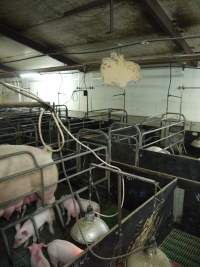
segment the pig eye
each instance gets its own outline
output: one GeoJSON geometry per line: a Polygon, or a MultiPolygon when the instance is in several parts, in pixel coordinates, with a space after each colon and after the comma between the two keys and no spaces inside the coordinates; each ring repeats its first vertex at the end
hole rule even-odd
{"type": "Polygon", "coordinates": [[[24,232],[23,230],[21,234],[25,236],[29,235],[27,234],[29,233],[25,230],[24,232]]]}

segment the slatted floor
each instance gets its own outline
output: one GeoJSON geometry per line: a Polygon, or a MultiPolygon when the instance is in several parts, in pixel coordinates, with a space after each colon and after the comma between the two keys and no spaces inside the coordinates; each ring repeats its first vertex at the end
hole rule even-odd
{"type": "Polygon", "coordinates": [[[181,266],[186,267],[200,267],[200,238],[198,238],[189,234],[176,229],[173,229],[162,244],[161,248],[171,260],[176,262],[180,264],[181,266]]]}

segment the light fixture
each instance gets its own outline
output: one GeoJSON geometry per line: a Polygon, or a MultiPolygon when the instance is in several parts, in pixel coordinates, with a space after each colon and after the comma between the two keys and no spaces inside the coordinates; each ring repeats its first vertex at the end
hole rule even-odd
{"type": "Polygon", "coordinates": [[[79,219],[74,225],[71,230],[71,237],[77,242],[81,244],[86,244],[86,243],[90,244],[96,241],[102,236],[109,232],[109,228],[105,222],[100,218],[95,216],[94,212],[91,206],[88,206],[87,213],[86,211],[85,217],[79,219]]]}
{"type": "Polygon", "coordinates": [[[128,258],[126,263],[126,267],[150,267],[172,267],[172,266],[169,259],[168,258],[157,246],[155,239],[152,239],[151,244],[148,249],[135,253],[131,254],[128,258]]]}
{"type": "Polygon", "coordinates": [[[191,146],[196,148],[200,148],[200,136],[199,138],[195,139],[191,142],[191,146]]]}
{"type": "Polygon", "coordinates": [[[23,72],[25,73],[21,73],[20,76],[21,78],[26,79],[30,79],[37,80],[41,78],[39,77],[41,77],[39,73],[35,72],[23,72]]]}

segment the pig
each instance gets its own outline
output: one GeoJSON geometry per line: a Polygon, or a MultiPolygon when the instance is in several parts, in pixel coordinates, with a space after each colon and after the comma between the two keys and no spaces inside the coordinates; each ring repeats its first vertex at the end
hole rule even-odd
{"type": "Polygon", "coordinates": [[[7,220],[9,220],[12,215],[15,211],[19,214],[17,215],[21,215],[22,218],[26,212],[27,206],[36,201],[37,201],[37,207],[38,209],[41,205],[41,201],[39,197],[36,193],[34,193],[30,195],[25,197],[24,199],[8,207],[3,210],[0,211],[0,217],[4,217],[7,220]]]}
{"type": "Polygon", "coordinates": [[[78,247],[70,242],[64,240],[60,240],[58,239],[51,242],[47,245],[47,249],[50,260],[53,267],[63,266],[69,263],[75,258],[80,255],[83,251],[83,250],[78,247]]]}
{"type": "MultiPolygon", "coordinates": [[[[15,239],[14,243],[13,248],[17,248],[23,244],[24,243],[25,243],[25,247],[29,241],[29,237],[33,237],[33,241],[36,242],[36,238],[33,224],[31,220],[27,220],[21,227],[18,223],[18,225],[16,225],[16,232],[15,239]]],[[[48,223],[49,228],[49,232],[54,235],[53,222],[55,219],[55,215],[53,209],[51,208],[52,209],[47,209],[41,212],[34,216],[35,223],[38,230],[41,230],[46,222],[47,223],[48,223]]]]}
{"type": "MultiPolygon", "coordinates": [[[[26,145],[0,145],[0,157],[2,157],[0,160],[0,179],[6,176],[10,176],[25,171],[27,171],[36,167],[36,164],[40,166],[51,163],[53,162],[52,158],[52,154],[45,149],[41,149],[34,147],[26,145]],[[15,153],[19,153],[22,152],[22,154],[15,155],[11,156],[7,156],[15,153]],[[30,156],[33,155],[34,159],[30,156]],[[34,161],[35,158],[36,163],[34,161]]],[[[22,210],[23,206],[25,206],[35,201],[41,200],[42,183],[41,182],[41,172],[42,171],[38,170],[24,175],[19,175],[15,178],[3,181],[0,182],[0,204],[2,204],[13,199],[20,198],[22,195],[37,191],[37,194],[30,195],[23,198],[23,202],[20,201],[16,204],[14,204],[5,209],[0,211],[0,216],[5,216],[8,220],[13,212],[22,210]]],[[[51,203],[54,198],[54,194],[57,187],[58,177],[58,172],[57,168],[55,164],[49,166],[42,169],[43,176],[44,180],[44,185],[49,187],[44,191],[44,198],[45,204],[51,203]]]]}
{"type": "Polygon", "coordinates": [[[30,249],[31,257],[31,267],[50,267],[50,264],[43,254],[42,251],[43,244],[33,244],[33,245],[28,247],[29,251],[30,249]]]}
{"type": "Polygon", "coordinates": [[[170,152],[157,146],[151,146],[145,149],[149,151],[157,152],[165,154],[170,154],[170,152]]]}
{"type": "Polygon", "coordinates": [[[68,197],[63,203],[62,201],[62,206],[66,211],[67,209],[67,220],[66,225],[68,225],[71,219],[71,217],[74,218],[76,218],[76,211],[78,217],[80,213],[80,209],[82,209],[84,213],[85,212],[87,211],[87,208],[89,204],[91,205],[94,211],[95,212],[100,213],[100,208],[99,204],[93,201],[90,202],[89,200],[81,198],[79,198],[80,204],[80,208],[78,202],[75,198],[73,202],[73,200],[72,196],[69,195],[69,199],[68,197]],[[75,203],[75,207],[74,205],[75,203]]]}

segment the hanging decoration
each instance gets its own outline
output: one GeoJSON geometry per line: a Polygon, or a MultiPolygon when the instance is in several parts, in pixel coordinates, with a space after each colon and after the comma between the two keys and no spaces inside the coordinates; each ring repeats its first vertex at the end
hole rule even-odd
{"type": "Polygon", "coordinates": [[[104,84],[112,86],[117,86],[121,88],[125,88],[130,81],[136,81],[140,79],[141,79],[141,74],[139,65],[131,61],[126,61],[123,55],[122,54],[112,53],[110,57],[104,58],[103,58],[101,66],[101,74],[103,78],[104,84]]]}

